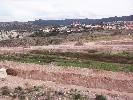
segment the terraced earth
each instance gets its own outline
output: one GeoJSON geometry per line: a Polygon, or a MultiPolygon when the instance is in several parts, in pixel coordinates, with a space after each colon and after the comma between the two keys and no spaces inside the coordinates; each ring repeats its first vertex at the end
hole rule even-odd
{"type": "MultiPolygon", "coordinates": [[[[125,40],[126,41],[119,44],[115,45],[109,41],[104,42],[96,42],[86,43],[82,46],[75,46],[74,43],[68,46],[68,43],[60,45],[39,46],[33,47],[35,46],[29,46],[24,48],[20,47],[13,47],[9,48],[5,47],[1,47],[0,64],[0,68],[6,68],[8,76],[5,81],[0,81],[0,87],[7,86],[13,88],[18,86],[25,87],[25,84],[36,85],[47,87],[55,91],[63,91],[63,93],[69,92],[72,89],[77,89],[83,96],[87,96],[87,98],[82,100],[95,100],[96,95],[101,95],[105,96],[107,100],[133,100],[133,55],[132,50],[133,52],[133,48],[131,40],[125,40]],[[117,46],[119,48],[113,48],[117,46]],[[130,44],[125,44],[130,42],[130,44]]],[[[9,97],[1,97],[1,100],[9,100],[9,97]]],[[[62,98],[61,100],[66,100],[62,98]]]]}

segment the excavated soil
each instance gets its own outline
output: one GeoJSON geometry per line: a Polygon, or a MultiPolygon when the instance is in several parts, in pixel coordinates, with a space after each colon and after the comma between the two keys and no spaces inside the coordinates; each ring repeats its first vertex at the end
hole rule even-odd
{"type": "MultiPolygon", "coordinates": [[[[116,98],[118,98],[122,96],[124,96],[124,99],[122,100],[133,100],[133,73],[118,72],[114,72],[108,71],[98,70],[83,68],[66,68],[58,67],[54,65],[51,64],[47,65],[29,64],[20,63],[16,62],[8,61],[1,61],[0,64],[0,68],[4,67],[7,69],[12,71],[12,73],[8,73],[9,75],[20,77],[26,79],[39,80],[47,82],[48,81],[54,82],[56,84],[63,84],[63,86],[68,86],[75,85],[73,86],[88,88],[88,92],[90,88],[91,89],[97,93],[103,93],[103,90],[106,95],[107,95],[108,91],[110,95],[113,95],[115,93],[117,94],[116,98]],[[15,72],[15,75],[14,74],[15,72]],[[114,92],[115,91],[117,92],[114,92]]],[[[116,97],[112,97],[113,99],[108,99],[111,100],[115,100],[115,98],[116,97]]],[[[123,99],[119,99],[117,100],[121,100],[123,99]]]]}

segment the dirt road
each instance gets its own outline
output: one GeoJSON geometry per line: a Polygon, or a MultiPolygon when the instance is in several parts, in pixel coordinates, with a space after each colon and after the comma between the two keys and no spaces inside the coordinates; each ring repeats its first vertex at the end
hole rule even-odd
{"type": "Polygon", "coordinates": [[[25,53],[32,50],[51,50],[65,52],[73,51],[74,52],[87,52],[88,50],[92,50],[96,49],[94,50],[107,51],[115,51],[113,52],[122,51],[128,51],[133,52],[133,40],[129,39],[125,40],[127,39],[123,40],[119,40],[105,41],[92,42],[88,43],[83,43],[85,44],[81,46],[77,46],[73,45],[75,44],[75,42],[71,42],[58,45],[54,45],[42,46],[34,46],[18,47],[0,47],[0,54],[15,53],[25,53]]]}

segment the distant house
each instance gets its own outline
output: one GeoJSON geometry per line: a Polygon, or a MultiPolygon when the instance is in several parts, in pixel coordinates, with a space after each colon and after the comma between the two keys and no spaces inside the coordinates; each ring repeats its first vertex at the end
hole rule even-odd
{"type": "Polygon", "coordinates": [[[127,30],[128,29],[133,29],[133,21],[125,21],[124,24],[127,30]]]}
{"type": "Polygon", "coordinates": [[[43,28],[43,32],[49,33],[50,31],[50,29],[48,28],[44,29],[43,28]]]}

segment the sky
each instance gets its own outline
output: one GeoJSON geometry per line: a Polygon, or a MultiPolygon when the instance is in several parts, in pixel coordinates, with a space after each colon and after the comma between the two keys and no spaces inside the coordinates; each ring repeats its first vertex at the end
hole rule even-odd
{"type": "Polygon", "coordinates": [[[0,22],[15,21],[28,21],[40,19],[59,19],[78,18],[90,18],[88,19],[94,18],[92,19],[107,17],[120,16],[124,16],[133,15],[133,0],[0,0],[0,22]]]}

